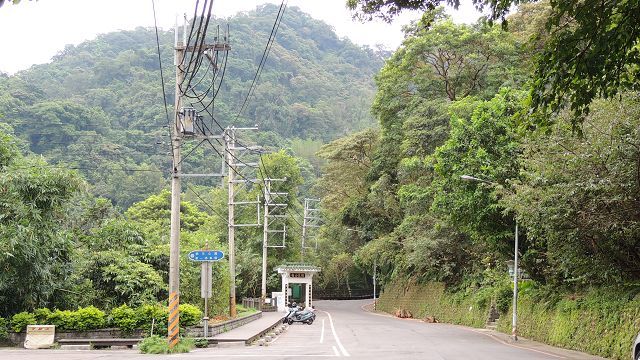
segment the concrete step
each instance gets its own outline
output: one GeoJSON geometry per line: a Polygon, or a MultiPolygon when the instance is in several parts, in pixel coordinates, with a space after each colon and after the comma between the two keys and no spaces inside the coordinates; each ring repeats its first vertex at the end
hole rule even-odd
{"type": "Polygon", "coordinates": [[[485,326],[486,329],[491,330],[496,330],[497,328],[497,322],[495,321],[491,321],[493,322],[487,322],[485,326]]]}
{"type": "Polygon", "coordinates": [[[242,340],[243,341],[236,341],[218,342],[215,346],[215,347],[220,348],[227,348],[242,347],[246,346],[246,342],[242,340]]]}
{"type": "Polygon", "coordinates": [[[91,350],[91,346],[88,344],[84,344],[86,345],[60,345],[60,349],[65,350],[91,350]]]}

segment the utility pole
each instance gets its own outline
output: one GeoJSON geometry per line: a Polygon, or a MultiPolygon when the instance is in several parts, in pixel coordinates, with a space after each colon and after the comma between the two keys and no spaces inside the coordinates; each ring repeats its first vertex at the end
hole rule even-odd
{"type": "MultiPolygon", "coordinates": [[[[317,214],[318,208],[312,207],[312,203],[316,203],[320,201],[319,199],[304,198],[304,206],[303,221],[302,232],[301,255],[301,260],[304,261],[304,253],[306,248],[312,248],[311,246],[307,246],[307,239],[311,228],[317,228],[320,226],[318,222],[319,222],[320,218],[317,214]]],[[[317,250],[317,237],[316,239],[315,247],[317,250]]]]}
{"type": "Polygon", "coordinates": [[[257,164],[244,162],[240,161],[236,162],[237,156],[235,152],[236,149],[252,150],[243,146],[236,148],[236,130],[257,130],[257,127],[243,128],[227,127],[224,132],[225,152],[226,165],[228,169],[227,173],[228,195],[228,252],[230,280],[229,303],[229,314],[232,318],[237,315],[236,304],[236,286],[235,282],[236,276],[235,245],[235,227],[259,226],[259,215],[257,223],[253,224],[235,224],[235,205],[257,204],[258,214],[259,214],[260,201],[248,201],[236,202],[235,184],[240,182],[243,183],[254,181],[245,178],[238,170],[239,167],[257,167],[257,164]],[[244,179],[236,179],[236,174],[237,174],[244,179]]]}
{"type": "Polygon", "coordinates": [[[188,71],[198,71],[189,69],[189,65],[185,64],[186,52],[192,52],[200,54],[207,51],[229,51],[230,47],[225,38],[225,42],[219,42],[197,46],[189,46],[187,39],[187,18],[185,13],[182,31],[182,42],[179,41],[179,28],[176,20],[174,46],[174,65],[176,69],[175,99],[174,106],[174,122],[171,133],[172,163],[171,186],[171,214],[170,237],[169,272],[169,298],[168,339],[169,347],[173,348],[179,341],[179,302],[180,292],[179,288],[180,236],[180,217],[181,177],[217,177],[223,175],[214,173],[194,174],[188,174],[182,173],[182,164],[192,151],[186,154],[184,159],[181,155],[181,148],[185,140],[194,139],[202,140],[196,147],[200,145],[206,140],[222,138],[218,135],[208,134],[202,129],[197,129],[196,123],[202,119],[195,108],[184,106],[182,96],[190,89],[183,86],[188,71]]]}
{"type": "Polygon", "coordinates": [[[261,294],[261,306],[263,306],[265,302],[267,293],[267,286],[266,282],[267,274],[266,276],[267,270],[268,241],[269,213],[269,204],[271,201],[271,179],[265,179],[264,204],[263,217],[263,242],[262,265],[261,294]]]}
{"type": "Polygon", "coordinates": [[[236,277],[235,264],[235,228],[234,224],[235,214],[234,201],[235,197],[234,193],[235,185],[234,177],[235,169],[234,161],[235,141],[235,130],[232,128],[227,128],[224,135],[225,145],[225,154],[229,170],[228,171],[228,243],[229,247],[228,252],[230,280],[229,305],[229,314],[231,318],[235,318],[237,314],[236,307],[236,291],[235,281],[236,277]]]}
{"type": "Polygon", "coordinates": [[[282,230],[269,230],[270,218],[286,218],[286,214],[272,214],[270,209],[273,207],[286,207],[287,203],[278,203],[274,202],[272,196],[286,196],[288,193],[279,193],[271,191],[271,181],[286,181],[286,179],[276,179],[267,178],[263,179],[265,187],[264,192],[263,228],[263,248],[261,294],[261,306],[265,303],[267,292],[267,271],[268,247],[278,247],[282,248],[285,246],[286,228],[286,224],[282,230]],[[282,232],[283,236],[283,240],[282,245],[270,246],[268,242],[269,236],[268,238],[269,233],[273,233],[276,232],[282,232]]]}
{"type": "Polygon", "coordinates": [[[182,93],[180,88],[185,76],[184,64],[183,63],[185,49],[186,25],[186,15],[183,29],[183,43],[178,43],[178,28],[177,23],[175,29],[175,39],[174,43],[175,53],[174,64],[176,68],[175,103],[175,119],[171,142],[173,157],[171,192],[170,252],[169,269],[169,308],[168,331],[168,339],[169,347],[172,348],[179,342],[179,252],[180,230],[180,206],[181,184],[180,174],[181,170],[181,145],[182,139],[180,119],[180,110],[182,106],[182,93]]]}

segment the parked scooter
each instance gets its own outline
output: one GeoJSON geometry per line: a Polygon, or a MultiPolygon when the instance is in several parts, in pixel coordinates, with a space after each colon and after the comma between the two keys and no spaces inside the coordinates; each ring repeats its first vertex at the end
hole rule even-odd
{"type": "Polygon", "coordinates": [[[287,309],[288,309],[288,312],[286,316],[284,317],[282,322],[284,323],[288,323],[289,319],[294,317],[293,316],[298,312],[301,311],[301,310],[295,302],[291,303],[290,303],[287,309]]]}
{"type": "Polygon", "coordinates": [[[296,322],[301,322],[310,325],[312,324],[316,317],[316,315],[313,308],[306,308],[302,310],[294,302],[290,308],[289,306],[289,311],[287,315],[283,320],[283,323],[287,323],[290,325],[296,322]]]}

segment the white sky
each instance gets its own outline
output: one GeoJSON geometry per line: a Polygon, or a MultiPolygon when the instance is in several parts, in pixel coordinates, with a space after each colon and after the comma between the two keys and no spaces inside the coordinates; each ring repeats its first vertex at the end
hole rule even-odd
{"type": "MultiPolygon", "coordinates": [[[[12,74],[29,67],[34,64],[46,63],[67,44],[78,44],[83,41],[95,38],[99,34],[117,30],[133,29],[139,26],[148,27],[153,25],[153,18],[151,0],[43,0],[33,1],[23,0],[19,5],[5,4],[0,10],[0,71],[12,74]]],[[[357,44],[374,46],[381,43],[389,49],[394,49],[399,46],[403,38],[401,27],[412,19],[418,18],[421,14],[415,13],[403,14],[392,24],[376,21],[365,24],[352,20],[350,12],[345,7],[346,0],[289,0],[289,6],[297,6],[315,18],[322,20],[333,26],[340,37],[347,37],[357,44]]],[[[174,25],[176,12],[192,14],[195,0],[155,0],[159,26],[167,30],[174,25]]],[[[257,5],[268,2],[280,4],[279,0],[215,0],[213,10],[217,17],[228,17],[240,11],[254,10],[257,5]]],[[[479,15],[468,0],[458,11],[449,11],[456,22],[473,23],[479,15]]]]}

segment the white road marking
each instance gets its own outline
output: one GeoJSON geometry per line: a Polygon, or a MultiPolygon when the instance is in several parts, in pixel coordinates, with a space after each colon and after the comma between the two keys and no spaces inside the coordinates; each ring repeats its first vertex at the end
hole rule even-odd
{"type": "Polygon", "coordinates": [[[486,333],[472,329],[465,329],[479,334],[481,334],[487,336],[498,342],[510,347],[522,349],[543,354],[552,357],[563,359],[566,357],[555,354],[554,354],[544,351],[530,348],[516,345],[505,342],[502,340],[491,334],[486,333]]]}
{"type": "Polygon", "coordinates": [[[335,346],[332,346],[335,356],[340,357],[340,354],[335,346]]]}
{"type": "Polygon", "coordinates": [[[342,344],[336,332],[333,321],[332,322],[332,317],[330,313],[326,311],[323,311],[328,315],[331,327],[332,332],[338,346],[343,356],[349,357],[350,355],[346,350],[342,344]]]}
{"type": "Polygon", "coordinates": [[[336,355],[330,354],[296,354],[294,355],[289,353],[287,354],[266,354],[262,353],[248,354],[206,354],[206,358],[221,357],[251,357],[255,358],[260,357],[274,357],[279,358],[296,357],[294,358],[301,357],[331,357],[340,356],[336,351],[336,355]]]}
{"type": "Polygon", "coordinates": [[[322,326],[321,330],[320,343],[322,344],[324,341],[324,337],[325,323],[325,319],[322,319],[322,326]]]}

